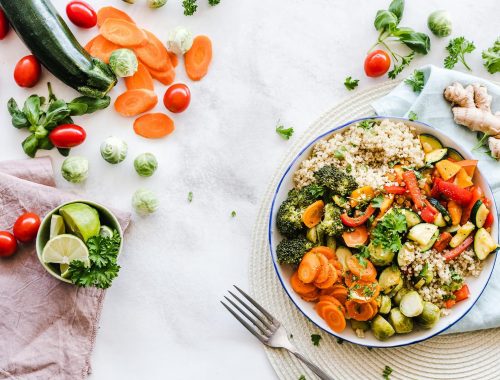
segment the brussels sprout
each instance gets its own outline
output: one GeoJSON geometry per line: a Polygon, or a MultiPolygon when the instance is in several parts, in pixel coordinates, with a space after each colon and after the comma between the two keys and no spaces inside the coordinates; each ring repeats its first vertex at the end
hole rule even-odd
{"type": "Polygon", "coordinates": [[[390,312],[392,305],[391,299],[389,296],[385,295],[379,295],[377,298],[377,303],[379,307],[379,313],[382,314],[386,314],[390,312]]]}
{"type": "Polygon", "coordinates": [[[87,159],[83,157],[77,156],[73,156],[65,159],[62,164],[61,171],[63,178],[67,180],[68,182],[77,183],[83,182],[88,176],[89,164],[87,159]]]}
{"type": "Polygon", "coordinates": [[[413,329],[413,320],[402,314],[399,308],[393,308],[390,312],[389,317],[389,321],[393,327],[395,331],[399,334],[410,333],[413,329]]]}
{"type": "Polygon", "coordinates": [[[136,171],[139,175],[144,177],[148,177],[152,176],[158,167],[158,163],[156,158],[153,154],[149,153],[143,153],[136,157],[134,161],[134,167],[136,171]]]}
{"type": "Polygon", "coordinates": [[[134,75],[138,69],[138,61],[136,56],[132,50],[128,49],[116,49],[111,55],[109,60],[109,64],[114,73],[119,77],[128,77],[134,75]]]}
{"type": "Polygon", "coordinates": [[[148,214],[153,213],[157,210],[159,206],[159,202],[157,196],[151,191],[147,189],[138,189],[134,194],[132,200],[132,204],[137,213],[142,214],[148,214]]]}
{"type": "Polygon", "coordinates": [[[352,255],[351,251],[348,248],[341,246],[337,248],[336,253],[338,260],[341,264],[344,271],[347,271],[348,269],[347,261],[352,255]]]}
{"type": "Polygon", "coordinates": [[[445,37],[450,35],[452,31],[452,23],[450,15],[447,11],[443,10],[439,10],[430,14],[428,18],[428,26],[431,31],[435,35],[439,37],[445,37]]]}
{"type": "Polygon", "coordinates": [[[167,41],[167,47],[172,53],[180,55],[184,55],[192,47],[193,41],[193,36],[191,32],[187,29],[183,27],[178,27],[171,31],[167,41]]]}
{"type": "Polygon", "coordinates": [[[377,339],[382,341],[386,340],[395,334],[395,331],[391,324],[380,315],[377,315],[372,321],[371,328],[372,326],[372,331],[374,335],[377,339]]]}
{"type": "Polygon", "coordinates": [[[401,248],[398,253],[397,258],[398,265],[401,267],[410,265],[415,259],[415,248],[412,244],[406,243],[401,247],[401,248]]]}
{"type": "Polygon", "coordinates": [[[434,304],[430,302],[424,302],[423,312],[416,318],[417,323],[423,327],[423,328],[430,329],[439,321],[441,312],[439,307],[434,304]]]}
{"type": "Polygon", "coordinates": [[[352,319],[350,321],[352,329],[354,330],[358,330],[367,331],[370,329],[370,326],[368,322],[364,321],[359,321],[352,319]]]}
{"type": "Polygon", "coordinates": [[[317,231],[316,227],[309,228],[306,234],[306,237],[309,241],[313,243],[317,243],[318,239],[317,231]]]}
{"type": "Polygon", "coordinates": [[[109,238],[113,237],[113,231],[110,227],[103,225],[101,225],[99,233],[100,236],[109,238]]]}
{"type": "Polygon", "coordinates": [[[128,149],[127,143],[123,140],[119,138],[111,136],[106,139],[101,145],[100,149],[101,155],[106,162],[113,164],[117,164],[121,162],[126,158],[128,149]]]}
{"type": "Polygon", "coordinates": [[[337,248],[337,244],[336,240],[334,236],[327,236],[326,241],[326,246],[330,248],[335,252],[337,248]]]}
{"type": "Polygon", "coordinates": [[[401,311],[405,316],[410,317],[415,317],[421,314],[423,310],[424,305],[421,297],[417,292],[412,290],[406,293],[402,298],[399,307],[401,311]]]}
{"type": "Polygon", "coordinates": [[[374,265],[381,266],[385,266],[391,264],[394,257],[395,253],[390,250],[385,249],[379,246],[375,246],[375,245],[371,243],[367,246],[370,254],[370,259],[374,265]]]}
{"type": "Polygon", "coordinates": [[[409,289],[405,288],[401,288],[394,296],[392,299],[396,305],[400,305],[402,298],[405,294],[409,292],[409,289]]]}
{"type": "Polygon", "coordinates": [[[167,0],[148,0],[148,6],[151,8],[159,8],[163,6],[167,3],[167,0]]]}
{"type": "Polygon", "coordinates": [[[400,285],[403,281],[400,270],[397,266],[393,265],[393,266],[385,268],[382,272],[379,277],[379,284],[382,292],[388,294],[392,292],[396,287],[400,285]]]}

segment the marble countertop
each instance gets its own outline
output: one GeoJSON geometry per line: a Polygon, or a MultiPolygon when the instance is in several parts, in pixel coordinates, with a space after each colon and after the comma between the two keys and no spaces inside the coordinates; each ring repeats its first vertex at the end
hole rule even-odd
{"type": "MultiPolygon", "coordinates": [[[[192,18],[182,15],[181,0],[170,0],[166,7],[153,11],[141,0],[132,6],[118,0],[91,0],[95,8],[111,4],[127,10],[139,24],[151,30],[165,41],[169,31],[179,25],[188,26],[196,34],[207,34],[213,39],[214,57],[209,75],[199,83],[188,81],[182,66],[177,71],[179,81],[188,83],[192,92],[192,103],[187,111],[174,117],[177,129],[172,135],[159,141],[148,141],[135,135],[132,129],[133,120],[120,117],[111,109],[77,119],[77,123],[85,127],[89,136],[86,143],[72,152],[90,159],[90,175],[85,185],[73,185],[64,181],[58,172],[63,158],[54,151],[38,153],[52,157],[59,187],[120,209],[131,210],[131,195],[138,187],[149,187],[161,197],[160,211],[149,217],[133,216],[121,262],[121,274],[107,294],[94,353],[92,379],[274,379],[275,375],[261,347],[219,304],[219,299],[232,284],[248,287],[248,265],[252,229],[263,193],[289,145],[274,132],[278,118],[286,126],[294,127],[296,136],[302,134],[312,122],[337,102],[351,94],[342,85],[347,75],[360,79],[359,90],[385,81],[387,77],[368,79],[363,74],[363,58],[377,36],[372,24],[377,9],[387,8],[389,1],[291,0],[254,1],[250,0],[222,0],[220,5],[210,8],[205,0],[199,0],[199,10],[192,18]],[[129,157],[121,165],[113,166],[102,160],[99,153],[99,144],[110,135],[120,136],[129,143],[129,157]],[[159,170],[152,178],[138,178],[133,168],[133,157],[147,151],[154,153],[159,159],[159,170]],[[193,194],[192,204],[186,200],[190,190],[193,194]]],[[[490,46],[498,35],[497,1],[408,0],[402,24],[427,33],[426,16],[435,9],[449,9],[454,22],[453,36],[464,35],[476,43],[477,49],[468,59],[475,74],[496,80],[481,66],[480,51],[490,46]]],[[[5,105],[10,96],[22,101],[31,93],[46,94],[45,82],[51,81],[58,96],[69,99],[77,95],[44,70],[42,81],[31,91],[16,87],[12,74],[16,61],[29,52],[13,32],[0,45],[0,104],[5,105]]],[[[0,117],[3,134],[0,140],[0,159],[25,158],[20,145],[26,134],[11,127],[8,115],[4,107],[0,117]]],[[[416,58],[407,74],[414,68],[427,63],[442,64],[448,39],[432,38],[432,52],[416,58]]],[[[86,42],[97,32],[81,30],[70,24],[81,43],[86,42]]],[[[52,0],[63,15],[66,0],[52,0]]],[[[121,82],[111,94],[114,99],[125,86],[121,82]]],[[[157,94],[162,97],[165,87],[157,85],[157,94]]]]}

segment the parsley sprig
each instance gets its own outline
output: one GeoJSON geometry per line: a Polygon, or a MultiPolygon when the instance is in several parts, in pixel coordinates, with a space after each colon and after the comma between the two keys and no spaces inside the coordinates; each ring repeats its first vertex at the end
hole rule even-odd
{"type": "Polygon", "coordinates": [[[353,79],[351,78],[353,77],[349,76],[345,78],[344,85],[349,91],[353,90],[358,86],[359,82],[359,80],[357,79],[353,79]]]}
{"type": "Polygon", "coordinates": [[[287,128],[286,128],[278,121],[277,125],[276,126],[276,133],[282,137],[283,139],[288,140],[291,138],[294,132],[294,131],[293,127],[287,128]]]}
{"type": "Polygon", "coordinates": [[[393,210],[387,213],[379,222],[373,230],[371,236],[372,242],[375,246],[379,246],[385,249],[391,250],[393,252],[397,252],[402,248],[401,235],[407,231],[407,227],[405,215],[398,211],[393,209],[393,210]]]}
{"type": "Polygon", "coordinates": [[[387,366],[385,366],[385,367],[382,374],[384,380],[389,380],[390,378],[391,373],[392,375],[393,369],[391,367],[387,366]]]}
{"type": "Polygon", "coordinates": [[[311,336],[311,340],[313,344],[313,345],[318,346],[319,346],[319,342],[321,341],[322,337],[320,335],[316,334],[312,334],[311,336]]]}
{"type": "Polygon", "coordinates": [[[482,54],[483,63],[485,67],[490,74],[493,74],[500,71],[500,37],[498,37],[493,46],[483,51],[482,54]]]}
{"type": "Polygon", "coordinates": [[[198,5],[196,3],[197,0],[183,0],[183,2],[182,4],[184,8],[184,15],[189,16],[193,15],[197,10],[198,5]]]}
{"type": "Polygon", "coordinates": [[[462,36],[450,40],[449,44],[446,48],[449,54],[444,61],[444,67],[448,69],[452,69],[459,61],[470,71],[472,70],[465,60],[465,54],[470,53],[475,50],[475,46],[473,42],[468,40],[462,36]]]}
{"type": "Polygon", "coordinates": [[[410,86],[414,92],[421,92],[424,86],[424,75],[423,71],[419,70],[415,70],[412,75],[411,75],[403,82],[406,84],[410,86]]]}

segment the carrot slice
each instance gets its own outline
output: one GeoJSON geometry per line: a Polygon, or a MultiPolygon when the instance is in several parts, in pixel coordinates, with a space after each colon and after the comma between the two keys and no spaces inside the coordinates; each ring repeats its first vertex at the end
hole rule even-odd
{"type": "Polygon", "coordinates": [[[162,83],[162,84],[169,85],[173,83],[175,79],[176,73],[175,75],[175,70],[171,69],[166,71],[159,71],[149,68],[148,69],[152,77],[162,83]]]}
{"type": "Polygon", "coordinates": [[[359,279],[367,281],[371,281],[375,280],[377,273],[375,268],[373,264],[369,260],[365,258],[361,258],[356,255],[352,255],[347,261],[347,265],[352,274],[358,277],[359,279]]]}
{"type": "Polygon", "coordinates": [[[339,310],[338,306],[332,305],[324,308],[323,311],[324,319],[328,326],[334,331],[338,333],[342,332],[346,327],[346,320],[341,310],[339,310]]]}
{"type": "Polygon", "coordinates": [[[328,295],[329,295],[337,299],[341,304],[345,304],[347,300],[348,296],[348,289],[344,286],[341,284],[334,284],[330,289],[328,295]]]}
{"type": "Polygon", "coordinates": [[[298,269],[298,275],[299,279],[305,283],[313,283],[319,271],[321,265],[318,257],[315,253],[309,252],[304,255],[298,269]]]}
{"type": "Polygon", "coordinates": [[[141,89],[145,89],[153,91],[154,87],[153,79],[146,66],[142,63],[138,61],[138,69],[133,76],[125,77],[125,83],[127,90],[141,89]]]}
{"type": "Polygon", "coordinates": [[[314,247],[309,251],[311,252],[325,255],[329,260],[333,259],[337,260],[337,257],[335,253],[331,248],[324,246],[316,246],[318,247],[314,247]]]}
{"type": "Polygon", "coordinates": [[[307,284],[303,282],[299,279],[297,271],[295,271],[291,277],[290,279],[290,283],[292,287],[292,288],[296,293],[300,295],[304,295],[312,292],[316,290],[316,287],[312,284],[307,284]]]}
{"type": "Polygon", "coordinates": [[[320,291],[319,301],[325,301],[336,306],[341,310],[344,315],[346,314],[346,311],[343,305],[335,298],[331,296],[325,295],[321,295],[321,293],[320,291]]]}
{"type": "Polygon", "coordinates": [[[323,312],[325,307],[330,306],[332,305],[337,307],[344,315],[346,314],[346,310],[345,309],[335,298],[326,296],[321,296],[320,294],[319,298],[319,302],[315,305],[315,309],[319,315],[323,318],[324,318],[324,316],[323,312]]]}
{"type": "Polygon", "coordinates": [[[93,39],[89,49],[89,53],[90,55],[99,59],[106,63],[109,63],[110,55],[116,50],[120,48],[119,46],[105,39],[102,35],[98,35],[93,39]]]}
{"type": "Polygon", "coordinates": [[[347,231],[342,234],[345,244],[349,247],[357,247],[365,244],[368,239],[368,232],[366,227],[363,223],[363,225],[356,227],[351,231],[347,231]]]}
{"type": "Polygon", "coordinates": [[[378,314],[379,308],[378,304],[377,304],[376,300],[372,300],[370,303],[371,307],[372,305],[373,312],[372,316],[369,318],[372,319],[378,314]]]}
{"type": "Polygon", "coordinates": [[[174,68],[178,66],[179,60],[177,56],[177,55],[172,52],[168,51],[169,56],[171,63],[174,68]]]}
{"type": "Polygon", "coordinates": [[[135,133],[143,137],[148,138],[160,138],[168,135],[172,133],[175,128],[173,120],[165,114],[161,113],[149,113],[151,114],[146,114],[136,119],[134,123],[134,129],[135,133]]]}
{"type": "Polygon", "coordinates": [[[329,288],[336,282],[338,278],[338,274],[336,269],[334,268],[332,264],[329,263],[328,265],[330,269],[329,270],[329,274],[327,280],[322,282],[314,282],[315,286],[319,288],[320,289],[324,289],[329,288]]]}
{"type": "Polygon", "coordinates": [[[358,280],[349,287],[350,297],[352,299],[359,303],[368,303],[375,299],[380,293],[380,286],[377,281],[368,281],[358,280]]]}
{"type": "Polygon", "coordinates": [[[193,42],[191,49],[184,55],[185,65],[186,72],[189,78],[195,81],[201,80],[207,73],[210,63],[212,59],[212,44],[210,39],[206,36],[201,35],[196,37],[193,42]]]}
{"type": "Polygon", "coordinates": [[[316,290],[312,292],[307,294],[301,295],[301,298],[306,301],[309,302],[313,302],[318,300],[319,295],[319,291],[318,289],[314,289],[316,290]]]}
{"type": "Polygon", "coordinates": [[[359,278],[352,273],[353,272],[347,271],[344,276],[344,280],[346,285],[349,287],[351,287],[354,282],[358,280],[358,279],[359,278]]]}
{"type": "Polygon", "coordinates": [[[307,207],[303,213],[302,218],[303,223],[309,228],[313,227],[320,223],[324,212],[324,203],[321,199],[312,204],[307,207]]]}
{"type": "Polygon", "coordinates": [[[359,321],[367,321],[371,319],[373,315],[373,308],[371,303],[358,303],[352,300],[348,300],[345,305],[347,311],[347,315],[352,319],[359,321]]]}
{"type": "Polygon", "coordinates": [[[90,54],[90,50],[93,44],[99,37],[99,35],[96,36],[89,41],[87,43],[84,47],[84,50],[86,51],[88,51],[86,52],[90,54]]]}
{"type": "Polygon", "coordinates": [[[127,21],[131,23],[135,23],[131,17],[129,16],[124,12],[114,7],[110,6],[105,6],[107,7],[102,7],[97,13],[97,24],[99,28],[105,21],[105,20],[109,18],[120,19],[127,21]]]}
{"type": "Polygon", "coordinates": [[[118,96],[114,104],[115,110],[123,116],[135,116],[148,111],[156,105],[158,101],[157,95],[153,91],[149,90],[141,89],[137,89],[133,90],[129,90],[118,96]]]}
{"type": "Polygon", "coordinates": [[[134,23],[121,19],[107,18],[101,26],[100,33],[108,40],[118,45],[125,47],[135,47],[147,43],[148,38],[145,32],[139,28],[134,23]]]}
{"type": "Polygon", "coordinates": [[[166,48],[158,38],[152,33],[144,29],[143,28],[143,32],[147,35],[147,39],[146,43],[133,49],[138,58],[147,66],[155,70],[162,71],[167,71],[173,69],[173,66],[171,62],[170,57],[166,48]]]}
{"type": "Polygon", "coordinates": [[[318,257],[320,261],[320,268],[316,277],[315,282],[322,282],[327,280],[329,275],[329,271],[330,271],[328,259],[324,255],[320,254],[317,254],[318,257]]]}

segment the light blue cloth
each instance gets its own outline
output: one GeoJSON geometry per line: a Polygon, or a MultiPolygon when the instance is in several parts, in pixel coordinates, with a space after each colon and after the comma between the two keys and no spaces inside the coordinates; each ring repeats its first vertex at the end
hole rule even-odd
{"type": "MultiPolygon", "coordinates": [[[[451,83],[457,81],[464,85],[475,83],[479,83],[487,86],[489,94],[493,95],[492,111],[500,111],[500,87],[482,79],[463,73],[431,66],[426,66],[421,69],[425,75],[425,85],[421,93],[415,93],[408,84],[401,83],[390,93],[372,104],[377,114],[381,116],[388,116],[407,117],[409,112],[413,111],[417,114],[418,120],[428,124],[437,129],[441,130],[466,149],[471,150],[477,143],[476,133],[462,126],[458,126],[453,120],[450,104],[443,98],[443,90],[451,83]]],[[[488,286],[472,310],[460,321],[450,329],[446,333],[470,331],[496,327],[500,327],[500,257],[488,286]]],[[[493,159],[482,153],[478,152],[474,155],[480,160],[479,168],[486,176],[494,193],[497,204],[500,205],[500,162],[493,159]]]]}

